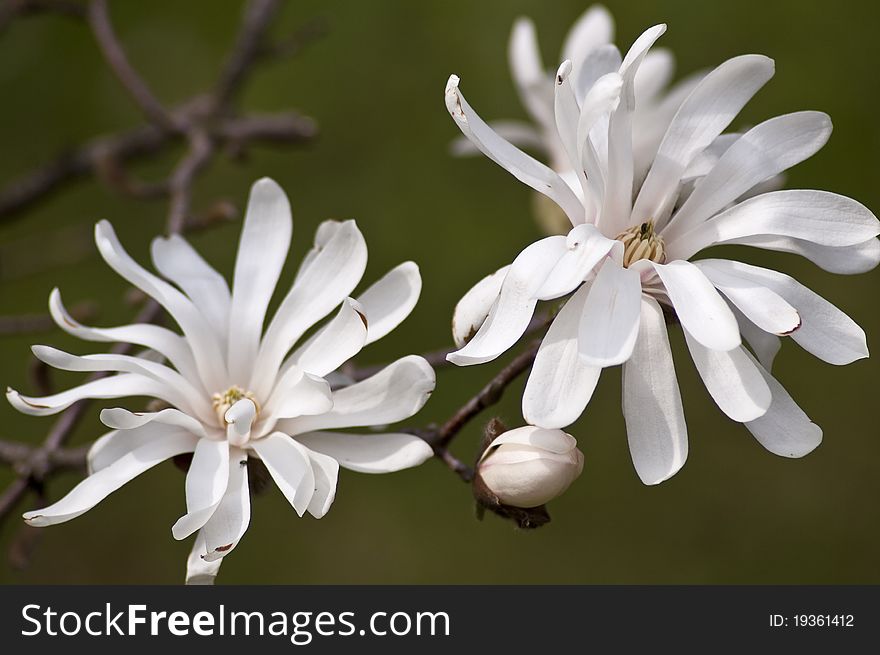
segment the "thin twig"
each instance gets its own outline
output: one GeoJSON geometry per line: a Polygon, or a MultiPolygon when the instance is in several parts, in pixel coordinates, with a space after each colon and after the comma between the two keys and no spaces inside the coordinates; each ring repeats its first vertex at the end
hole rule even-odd
{"type": "Polygon", "coordinates": [[[175,131],[180,129],[172,116],[155,96],[145,82],[130,63],[124,50],[115,33],[110,19],[106,0],[93,0],[88,4],[87,17],[90,26],[107,64],[138,107],[147,119],[164,130],[175,131]]]}
{"type": "Polygon", "coordinates": [[[173,234],[182,232],[186,222],[190,215],[192,188],[195,177],[208,163],[214,151],[214,144],[203,130],[193,130],[189,135],[189,150],[179,162],[170,179],[170,208],[166,226],[169,233],[173,234]]]}

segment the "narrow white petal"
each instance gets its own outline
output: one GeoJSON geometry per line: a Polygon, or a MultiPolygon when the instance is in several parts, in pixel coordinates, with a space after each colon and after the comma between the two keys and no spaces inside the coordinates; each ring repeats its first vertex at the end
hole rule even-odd
{"type": "Polygon", "coordinates": [[[191,380],[198,379],[197,371],[191,350],[185,339],[179,335],[164,327],[150,324],[134,324],[117,327],[99,328],[84,326],[73,319],[63,305],[59,291],[56,287],[50,294],[49,304],[50,314],[57,325],[67,333],[87,341],[108,343],[117,342],[143,346],[161,354],[183,375],[191,380]]]}
{"type": "Polygon", "coordinates": [[[422,282],[418,266],[414,262],[408,261],[397,266],[363,292],[357,299],[364,309],[368,324],[366,344],[372,343],[385,336],[398,326],[413,310],[419,298],[422,286],[422,282]]]}
{"type": "Polygon", "coordinates": [[[604,196],[604,168],[590,137],[591,132],[599,123],[601,119],[617,108],[623,86],[623,78],[615,71],[598,79],[590,88],[583,101],[578,121],[576,138],[578,159],[576,163],[585,171],[590,188],[597,202],[601,203],[604,196]]]}
{"type": "Polygon", "coordinates": [[[574,225],[585,222],[583,205],[568,184],[554,171],[525,153],[502,138],[474,112],[458,88],[459,78],[453,74],[448,80],[445,96],[447,109],[463,134],[469,138],[484,154],[525,184],[548,197],[561,207],[574,225]]]}
{"type": "Polygon", "coordinates": [[[29,525],[40,527],[62,523],[81,515],[96,505],[113,492],[142,473],[165,460],[180,454],[193,451],[199,438],[185,431],[171,429],[164,434],[160,435],[123,456],[78,484],[59,501],[45,508],[26,512],[23,516],[29,525]]]}
{"type": "Polygon", "coordinates": [[[420,465],[433,456],[433,450],[423,439],[410,434],[396,433],[353,434],[334,432],[319,432],[298,435],[296,439],[309,449],[333,458],[344,468],[365,473],[388,473],[420,465]]]}
{"type": "Polygon", "coordinates": [[[309,451],[309,457],[315,478],[315,490],[307,510],[314,518],[320,519],[327,513],[335,498],[339,467],[339,463],[331,457],[314,451],[309,451]]]}
{"type": "Polygon", "coordinates": [[[202,558],[209,562],[218,560],[232,551],[246,531],[250,520],[250,501],[247,470],[247,453],[237,448],[230,448],[228,485],[226,491],[218,507],[202,529],[206,544],[206,553],[202,558]]]}
{"type": "Polygon", "coordinates": [[[534,295],[538,300],[551,300],[571,293],[588,277],[596,266],[615,248],[620,248],[619,242],[607,238],[592,225],[584,224],[572,229],[566,237],[566,249],[540,288],[534,295]]]}
{"type": "Polygon", "coordinates": [[[675,66],[673,55],[668,49],[658,48],[647,53],[634,80],[635,95],[639,104],[646,104],[654,100],[669,83],[673,77],[675,66]]]}
{"type": "MultiPolygon", "coordinates": [[[[295,372],[288,371],[277,384],[264,408],[264,413],[273,423],[277,420],[301,416],[311,416],[325,413],[333,407],[333,401],[329,383],[324,378],[307,373],[297,376],[295,372]]],[[[262,435],[269,431],[271,423],[266,423],[261,430],[262,435]]]]}
{"type": "Polygon", "coordinates": [[[568,158],[569,165],[574,172],[584,195],[588,194],[588,187],[585,173],[581,164],[581,157],[578,148],[579,141],[578,136],[580,109],[579,103],[575,96],[570,75],[572,67],[571,61],[565,60],[560,66],[556,74],[556,81],[554,87],[554,105],[556,128],[564,150],[568,158]]]}
{"type": "Polygon", "coordinates": [[[222,563],[220,559],[208,563],[204,558],[207,553],[207,548],[205,539],[203,533],[199,532],[195,540],[190,554],[187,560],[186,585],[213,585],[222,563]]]}
{"type": "Polygon", "coordinates": [[[666,265],[652,264],[664,285],[677,315],[685,329],[699,342],[706,347],[715,350],[727,351],[739,346],[741,342],[738,328],[735,318],[726,303],[712,284],[698,267],[686,261],[673,261],[666,265]]]}
{"type": "Polygon", "coordinates": [[[292,224],[290,204],[284,192],[277,183],[267,177],[255,182],[251,189],[236,260],[230,312],[228,353],[229,373],[234,379],[246,379],[257,354],[267,308],[287,256],[291,240],[292,224]]]}
{"type": "Polygon", "coordinates": [[[225,412],[224,417],[226,424],[226,437],[230,444],[239,447],[243,445],[249,440],[252,426],[256,418],[256,406],[253,400],[246,398],[242,398],[237,401],[225,412]]]}
{"type": "Polygon", "coordinates": [[[131,412],[123,408],[107,408],[100,411],[100,420],[105,426],[118,430],[131,430],[152,423],[163,425],[168,425],[182,428],[200,437],[207,437],[204,425],[193,417],[173,408],[167,408],[157,412],[131,412]]]}
{"type": "Polygon", "coordinates": [[[574,86],[576,97],[580,100],[586,97],[591,89],[600,78],[610,73],[616,73],[620,68],[622,61],[621,53],[614,44],[604,44],[590,51],[580,64],[572,59],[574,67],[572,75],[574,79],[574,86]]]}
{"type": "Polygon", "coordinates": [[[813,422],[793,400],[781,384],[763,368],[756,364],[772,393],[773,400],[771,406],[763,416],[745,424],[757,441],[769,451],[782,457],[797,458],[802,457],[814,450],[821,443],[823,434],[821,428],[813,422]]]}
{"type": "Polygon", "coordinates": [[[365,269],[367,260],[367,249],[365,241],[355,222],[349,219],[337,227],[325,244],[320,245],[316,236],[317,252],[300,271],[293,286],[280,305],[265,334],[249,388],[259,397],[268,394],[269,388],[287,353],[294,344],[309,328],[328,314],[348,296],[359,282],[365,269]]]}
{"type": "Polygon", "coordinates": [[[632,223],[636,224],[651,219],[662,221],[669,215],[682,176],[694,157],[711,144],[714,140],[731,122],[749,100],[774,74],[774,61],[761,55],[743,55],[724,62],[705,77],[681,105],[671,122],[658,150],[657,155],[638,196],[633,212],[632,223]]]}
{"type": "Polygon", "coordinates": [[[263,462],[282,493],[301,518],[309,507],[315,491],[315,476],[307,448],[288,436],[280,432],[275,432],[265,437],[253,441],[252,446],[263,462]]]}
{"type": "Polygon", "coordinates": [[[101,221],[95,225],[95,240],[100,253],[109,266],[125,279],[153,298],[164,307],[181,328],[191,349],[203,383],[207,389],[220,384],[226,373],[221,350],[214,331],[192,302],[182,293],[168,283],[144,269],[132,259],[122,246],[109,222],[101,221]]]}
{"type": "Polygon", "coordinates": [[[504,444],[515,444],[532,446],[538,449],[557,454],[566,454],[578,446],[575,438],[559,429],[547,429],[530,425],[528,425],[506,431],[494,439],[489,445],[484,453],[484,457],[489,453],[489,449],[504,444]]]}
{"type": "Polygon", "coordinates": [[[448,355],[446,359],[458,365],[473,365],[493,360],[508,349],[520,338],[527,328],[537,303],[536,295],[560,259],[568,249],[566,237],[552,236],[535,242],[522,251],[513,262],[505,277],[497,300],[475,336],[461,349],[448,355]]]}
{"type": "Polygon", "coordinates": [[[201,439],[196,446],[186,478],[185,486],[187,513],[179,519],[172,528],[173,537],[178,540],[184,539],[203,527],[217,508],[225,493],[229,475],[229,444],[226,440],[201,439]]]}
{"type": "Polygon", "coordinates": [[[279,430],[293,436],[316,430],[390,424],[410,417],[420,410],[430,396],[435,386],[435,372],[423,358],[416,356],[407,356],[394,362],[369,378],[333,392],[333,409],[323,414],[314,416],[303,416],[279,422],[279,430]]]}
{"type": "Polygon", "coordinates": [[[684,465],[688,451],[687,430],[663,313],[657,301],[643,295],[639,335],[632,357],[623,365],[623,408],[630,451],[635,469],[643,483],[650,485],[658,484],[671,477],[684,465]]]}
{"type": "Polygon", "coordinates": [[[483,278],[466,293],[457,304],[454,311],[452,322],[452,330],[454,342],[457,347],[461,348],[473,337],[483,324],[497,299],[510,265],[501,268],[494,273],[483,278]]]}
{"type": "MultiPolygon", "coordinates": [[[[696,227],[681,237],[668,242],[670,257],[687,258],[715,243],[728,242],[757,235],[790,237],[826,246],[841,247],[858,245],[880,234],[880,221],[865,206],[850,198],[829,192],[810,190],[786,190],[771,192],[749,198],[696,227]]],[[[702,187],[702,181],[696,188],[702,187]]]]}
{"type": "Polygon", "coordinates": [[[295,365],[308,372],[318,376],[324,376],[333,371],[361,351],[368,338],[368,320],[365,307],[351,298],[347,298],[342,304],[337,315],[310,338],[285,361],[282,370],[286,370],[290,366],[295,365]]]}
{"type": "Polygon", "coordinates": [[[607,234],[617,234],[628,225],[632,207],[632,197],[634,174],[634,167],[632,133],[632,116],[636,107],[635,84],[635,77],[642,62],[650,47],[666,31],[666,26],[662,24],[648,29],[635,41],[625,57],[620,70],[623,82],[619,105],[611,114],[608,132],[608,171],[601,215],[602,230],[607,234]]]}
{"type": "Polygon", "coordinates": [[[770,334],[757,326],[742,313],[736,306],[731,304],[731,308],[736,318],[743,339],[748,343],[761,365],[769,372],[772,368],[773,362],[781,347],[781,339],[774,334],[770,334]]]}
{"type": "Polygon", "coordinates": [[[604,367],[620,364],[627,360],[632,353],[638,333],[641,310],[641,284],[639,272],[623,267],[615,260],[607,259],[590,287],[579,325],[578,344],[580,355],[586,365],[604,367]]]}
{"type": "Polygon", "coordinates": [[[509,40],[508,57],[512,76],[522,103],[536,123],[547,129],[552,129],[554,125],[551,84],[542,62],[534,25],[529,18],[520,18],[515,21],[509,40]]]}
{"type": "Polygon", "coordinates": [[[581,358],[578,349],[578,332],[584,305],[589,291],[589,285],[583,285],[565,304],[553,321],[539,348],[523,394],[522,403],[523,418],[530,424],[546,428],[563,428],[577,420],[590,400],[602,368],[585,365],[581,358]]]}
{"type": "Polygon", "coordinates": [[[583,61],[590,52],[600,46],[610,43],[614,37],[614,23],[613,18],[607,9],[601,5],[593,5],[584,12],[571,27],[563,43],[562,52],[562,59],[568,59],[578,65],[583,61]]]}
{"type": "Polygon", "coordinates": [[[832,131],[831,120],[824,112],[804,111],[772,118],[754,127],[732,143],[678,211],[663,236],[672,239],[689,231],[734,201],[752,188],[810,157],[825,145],[832,131]]]}
{"type": "Polygon", "coordinates": [[[151,254],[156,269],[165,277],[173,282],[184,291],[212,328],[218,332],[218,340],[222,347],[226,346],[230,306],[230,293],[226,280],[200,256],[184,238],[175,234],[168,237],[158,237],[151,243],[151,254]]]}
{"type": "MultiPolygon", "coordinates": [[[[545,148],[544,140],[536,129],[531,124],[521,121],[503,120],[488,122],[492,129],[503,139],[523,149],[541,151],[545,148]]],[[[453,139],[450,145],[450,152],[455,156],[469,156],[481,154],[478,148],[463,134],[453,139]]]]}
{"type": "Polygon", "coordinates": [[[732,420],[740,422],[751,421],[763,415],[771,404],[771,392],[758,368],[742,347],[726,351],[711,350],[703,346],[684,330],[688,347],[695,365],[708,391],[720,409],[732,420]]]}
{"type": "Polygon", "coordinates": [[[787,335],[800,327],[801,319],[796,309],[778,294],[754,279],[736,275],[735,272],[721,270],[710,265],[703,267],[699,261],[695,263],[706,276],[751,322],[764,331],[778,335],[787,335]]]}
{"type": "Polygon", "coordinates": [[[805,257],[826,271],[838,274],[860,274],[875,269],[880,262],[880,240],[873,238],[855,246],[836,247],[822,246],[806,241],[786,237],[764,236],[749,236],[724,242],[724,243],[746,245],[769,250],[793,253],[805,257]]]}
{"type": "Polygon", "coordinates": [[[802,325],[790,335],[800,346],[818,358],[831,364],[844,365],[868,356],[865,333],[851,318],[826,300],[789,276],[778,272],[734,261],[732,260],[701,260],[700,269],[710,268],[748,279],[765,286],[783,298],[799,312],[802,325]]]}
{"type": "Polygon", "coordinates": [[[159,398],[169,402],[164,387],[153,380],[138,374],[122,374],[99,379],[52,395],[41,397],[23,396],[11,388],[7,388],[7,400],[19,411],[34,416],[45,416],[59,413],[79,400],[88,398],[99,399],[107,399],[131,396],[142,396],[159,398]]]}

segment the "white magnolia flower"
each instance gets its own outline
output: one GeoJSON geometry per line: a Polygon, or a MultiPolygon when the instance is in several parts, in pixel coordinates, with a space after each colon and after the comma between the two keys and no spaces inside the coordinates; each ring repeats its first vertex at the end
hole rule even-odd
{"type": "Polygon", "coordinates": [[[76,323],[63,307],[57,288],[50,296],[50,310],[57,324],[68,333],[89,341],[130,343],[150,349],[169,362],[165,365],[146,358],[111,354],[76,356],[42,345],[33,348],[38,359],[63,370],[119,373],[43,398],[26,397],[10,389],[6,395],[14,407],[27,414],[42,416],[58,413],[83,398],[153,397],[166,406],[158,412],[134,412],[119,408],[102,410],[100,420],[112,430],[93,444],[88,456],[89,476],[55,504],[23,515],[28,524],[41,527],[64,522],[85,513],[122,485],[168,458],[193,453],[185,484],[186,512],[171,529],[176,540],[198,533],[188,565],[188,582],[211,582],[223,557],[233,550],[248,527],[250,512],[247,460],[259,458],[300,517],[306,512],[320,519],[334,500],[339,466],[366,473],[385,473],[417,465],[432,456],[431,448],[418,437],[401,433],[350,434],[336,430],[359,426],[381,426],[413,416],[425,403],[436,384],[433,370],[421,356],[401,358],[366,380],[333,391],[325,378],[370,343],[388,334],[411,312],[420,294],[421,280],[417,266],[409,261],[395,268],[355,299],[349,297],[364,273],[368,248],[354,221],[324,221],[291,286],[265,330],[264,319],[290,246],[292,227],[289,202],[278,184],[266,178],[253,185],[241,236],[231,293],[224,278],[204,261],[180,235],[155,239],[151,249],[154,266],[171,284],[142,268],[124,251],[108,221],[97,223],[95,233],[98,250],[113,270],[157,301],[181,329],[182,335],[157,325],[138,324],[111,328],[91,328],[76,323]],[[339,306],[337,314],[290,353],[308,330],[339,306]]]}
{"type": "Polygon", "coordinates": [[[582,472],[584,459],[574,437],[558,429],[549,430],[530,426],[525,426],[504,432],[494,439],[483,453],[477,466],[477,474],[486,488],[494,494],[501,503],[514,507],[531,508],[540,506],[561,495],[582,472]]]}
{"type": "MultiPolygon", "coordinates": [[[[508,58],[512,76],[522,103],[533,123],[511,120],[502,120],[489,123],[495,132],[512,144],[539,152],[547,158],[547,162],[580,196],[580,185],[565,146],[557,129],[554,106],[555,68],[545,68],[540,52],[534,22],[524,17],[515,21],[509,41],[508,58]]],[[[641,181],[647,171],[668,125],[680,105],[702,77],[702,73],[691,75],[669,89],[675,68],[674,57],[669,50],[657,48],[646,54],[633,81],[634,94],[638,100],[632,113],[634,176],[641,181]]],[[[570,29],[563,43],[560,62],[566,60],[573,62],[570,76],[573,93],[581,99],[597,80],[607,73],[618,70],[622,62],[621,52],[614,44],[614,21],[607,9],[600,5],[594,5],[583,13],[570,29]]],[[[554,233],[567,222],[564,214],[560,213],[551,202],[538,205],[546,226],[554,233]]],[[[453,142],[453,153],[460,155],[476,154],[478,150],[468,138],[462,137],[453,142]]],[[[601,117],[593,138],[599,140],[606,116],[601,117]]]]}
{"type": "Polygon", "coordinates": [[[822,434],[768,372],[782,336],[790,336],[803,348],[826,362],[841,365],[868,356],[864,332],[844,313],[787,275],[728,259],[689,260],[703,249],[716,244],[740,244],[801,254],[832,273],[858,273],[872,269],[880,260],[880,224],[870,211],[852,199],[824,191],[792,190],[755,193],[771,178],[819,151],[831,133],[830,119],[820,112],[799,112],[770,119],[739,135],[722,134],[749,99],[774,75],[774,61],[756,54],[732,58],[705,76],[683,102],[668,127],[643,183],[635,182],[633,113],[639,103],[634,82],[651,45],[666,29],[661,24],[640,35],[617,70],[600,77],[579,100],[572,85],[573,66],[566,60],[558,71],[555,89],[555,128],[577,173],[581,197],[554,171],[507,142],[478,117],[460,93],[457,76],[451,77],[446,90],[446,105],[462,132],[484,153],[523,182],[552,199],[566,213],[573,227],[566,236],[550,236],[528,246],[511,264],[478,283],[460,300],[452,323],[459,350],[448,357],[458,365],[478,364],[496,358],[523,336],[538,301],[568,298],[543,340],[523,395],[523,414],[528,423],[547,428],[565,427],[575,421],[588,403],[602,368],[623,363],[623,407],[634,466],[645,484],[657,484],[674,474],[684,463],[688,448],[685,422],[663,314],[679,319],[693,360],[710,394],[728,417],[743,423],[767,449],[782,456],[801,457],[819,444],[822,434]],[[741,334],[751,346],[756,358],[741,345],[741,334]]]}

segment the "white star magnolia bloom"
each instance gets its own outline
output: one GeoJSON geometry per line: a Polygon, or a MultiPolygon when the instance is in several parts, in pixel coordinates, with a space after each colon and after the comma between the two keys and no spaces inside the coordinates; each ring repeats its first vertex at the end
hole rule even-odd
{"type": "MultiPolygon", "coordinates": [[[[539,50],[534,23],[528,18],[520,18],[514,24],[508,45],[508,58],[512,76],[522,103],[534,125],[525,122],[509,120],[490,122],[492,129],[510,143],[540,152],[547,157],[548,165],[563,177],[583,201],[590,202],[592,198],[581,195],[576,173],[557,128],[554,105],[555,69],[545,69],[539,50]]],[[[693,74],[669,89],[676,65],[671,51],[658,48],[646,54],[633,81],[635,95],[639,100],[632,113],[634,176],[639,180],[644,178],[668,125],[678,108],[702,77],[702,73],[693,74]]],[[[580,98],[603,75],[618,70],[622,62],[621,52],[612,42],[614,38],[614,21],[608,10],[600,5],[592,5],[572,26],[564,41],[560,59],[573,62],[570,77],[574,94],[580,98]]],[[[461,137],[453,142],[452,153],[460,155],[476,154],[479,150],[467,137],[461,137]]],[[[591,136],[598,142],[607,131],[607,114],[600,117],[591,136]]],[[[562,213],[561,222],[568,222],[562,213]]]]}
{"type": "Polygon", "coordinates": [[[852,199],[824,191],[804,190],[771,191],[743,199],[774,176],[817,152],[832,132],[829,118],[820,112],[800,112],[773,118],[739,135],[722,134],[744,105],[774,74],[774,61],[756,54],[732,58],[707,74],[684,100],[668,126],[643,183],[635,182],[633,143],[637,71],[666,25],[657,25],[638,37],[617,71],[607,73],[579,95],[572,81],[573,66],[566,60],[558,71],[555,89],[555,127],[576,172],[583,202],[560,175],[510,144],[479,118],[460,93],[457,76],[450,77],[445,102],[458,127],[480,150],[520,180],[559,204],[574,226],[568,234],[544,238],[527,247],[513,262],[473,287],[457,305],[452,327],[459,350],[447,358],[458,365],[480,364],[498,357],[522,336],[539,301],[568,298],[543,339],[523,395],[523,414],[528,423],[545,428],[563,428],[576,420],[589,402],[602,368],[623,363],[623,405],[630,448],[636,471],[645,484],[657,484],[679,471],[688,451],[686,428],[663,313],[678,316],[691,356],[708,390],[724,414],[746,426],[763,446],[780,456],[801,457],[819,445],[822,434],[769,373],[782,336],[789,336],[808,352],[831,364],[843,365],[868,355],[864,331],[846,315],[786,274],[727,259],[687,261],[703,249],[718,244],[742,244],[803,255],[831,273],[863,273],[880,262],[880,224],[870,211],[852,199]],[[755,357],[742,346],[741,335],[750,344],[755,357]],[[598,139],[594,129],[606,124],[598,139]]]}
{"type": "Polygon", "coordinates": [[[187,572],[188,583],[211,583],[224,556],[234,549],[248,527],[250,516],[247,459],[260,459],[298,515],[324,516],[334,499],[339,466],[366,473],[385,473],[421,464],[433,454],[430,447],[418,437],[403,433],[347,434],[336,429],[360,426],[381,426],[410,417],[424,405],[436,385],[433,370],[421,356],[402,357],[368,379],[332,391],[326,377],[370,343],[388,334],[413,310],[422,287],[418,267],[410,261],[395,268],[355,299],[348,297],[361,280],[367,261],[367,246],[354,221],[324,221],[290,288],[264,332],[264,319],[290,246],[292,223],[288,200],[276,182],[264,178],[253,185],[240,240],[231,294],[224,278],[206,263],[180,235],[155,239],[151,251],[156,269],[176,287],[141,267],[124,251],[108,221],[97,223],[95,233],[98,250],[113,270],[157,301],[180,327],[182,335],[151,323],[96,329],[77,324],[64,309],[57,288],[50,296],[50,309],[55,322],[68,333],[89,341],[130,343],[150,349],[167,360],[168,366],[140,357],[110,354],[76,356],[43,345],[32,348],[37,358],[61,370],[118,372],[49,397],[26,397],[11,389],[6,394],[12,405],[24,413],[40,416],[58,413],[80,399],[140,396],[159,400],[168,408],[146,413],[117,408],[102,410],[100,420],[112,430],[95,442],[88,454],[89,476],[55,504],[23,515],[28,524],[39,527],[64,522],[83,514],[127,482],[166,459],[189,453],[193,456],[185,481],[186,513],[171,528],[178,540],[197,533],[187,572]],[[307,330],[339,306],[335,316],[291,353],[307,330]]]}

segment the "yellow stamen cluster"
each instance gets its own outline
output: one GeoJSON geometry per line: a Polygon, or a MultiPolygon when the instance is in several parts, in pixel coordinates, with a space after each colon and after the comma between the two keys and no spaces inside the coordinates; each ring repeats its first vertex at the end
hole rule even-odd
{"type": "Polygon", "coordinates": [[[640,260],[649,260],[660,264],[665,263],[666,259],[665,245],[662,238],[654,232],[654,221],[650,220],[642,224],[631,227],[616,237],[624,245],[623,266],[628,267],[633,263],[640,260]]]}
{"type": "Polygon", "coordinates": [[[216,393],[212,395],[212,406],[218,417],[220,425],[225,425],[225,414],[235,403],[244,398],[251,400],[255,404],[257,415],[260,411],[260,406],[252,392],[247,391],[236,385],[234,385],[222,393],[216,393]]]}

